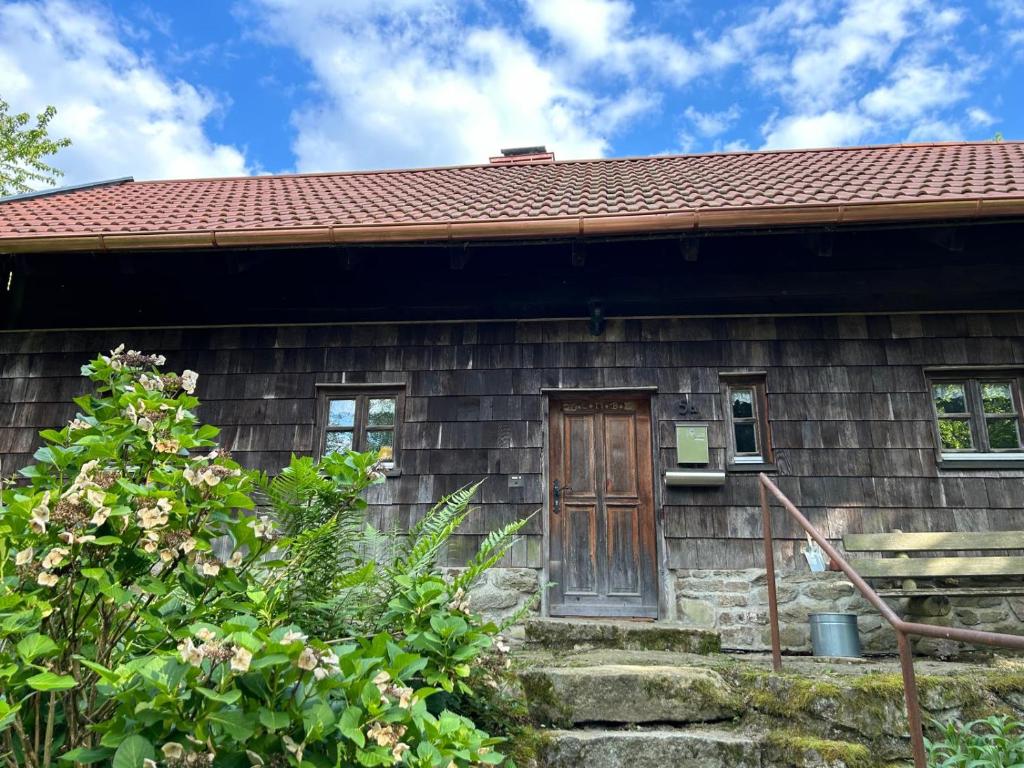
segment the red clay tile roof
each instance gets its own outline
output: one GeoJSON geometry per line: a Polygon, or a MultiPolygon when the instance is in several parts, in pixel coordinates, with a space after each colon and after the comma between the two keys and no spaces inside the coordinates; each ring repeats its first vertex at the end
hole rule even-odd
{"type": "Polygon", "coordinates": [[[773,225],[1024,215],[1024,141],[883,146],[835,149],[732,153],[403,170],[115,183],[0,203],[0,252],[45,250],[421,240],[597,234],[773,225]]]}

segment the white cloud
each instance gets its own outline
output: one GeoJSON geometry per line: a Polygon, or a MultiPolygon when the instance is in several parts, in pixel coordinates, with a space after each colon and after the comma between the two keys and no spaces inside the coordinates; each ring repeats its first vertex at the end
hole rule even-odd
{"type": "Polygon", "coordinates": [[[919,4],[919,0],[850,0],[843,8],[840,18],[835,25],[813,24],[794,32],[798,48],[791,60],[785,87],[786,95],[804,105],[821,107],[832,104],[846,93],[859,70],[863,68],[883,71],[901,41],[913,32],[909,15],[919,4]]]}
{"type": "Polygon", "coordinates": [[[964,133],[959,123],[938,119],[932,119],[917,123],[907,135],[906,140],[912,142],[959,141],[964,140],[964,133]]]}
{"type": "Polygon", "coordinates": [[[953,104],[965,98],[968,93],[968,84],[975,78],[970,68],[954,69],[948,66],[929,65],[919,61],[903,61],[895,68],[887,83],[867,93],[861,100],[861,106],[868,115],[889,117],[898,122],[915,118],[928,110],[953,104]]]}
{"type": "MultiPolygon", "coordinates": [[[[426,0],[393,0],[370,5],[362,0],[345,5],[287,0],[261,0],[262,34],[307,56],[315,77],[316,99],[293,117],[298,134],[294,147],[299,170],[417,166],[484,161],[501,147],[544,144],[560,157],[596,157],[608,152],[610,134],[659,104],[657,94],[638,85],[603,95],[575,83],[565,63],[548,61],[523,38],[501,27],[463,24],[456,8],[426,0]]],[[[584,52],[605,44],[599,29],[581,37],[577,45],[584,52]]]]}
{"type": "Polygon", "coordinates": [[[716,137],[730,128],[740,118],[741,110],[738,105],[734,104],[725,110],[710,112],[700,112],[691,106],[686,108],[684,115],[691,122],[698,133],[705,137],[716,137]]]}
{"type": "Polygon", "coordinates": [[[771,120],[765,127],[765,138],[764,147],[773,149],[827,147],[855,143],[861,141],[874,127],[873,122],[861,115],[854,107],[842,111],[830,110],[815,114],[797,114],[771,120]]]}
{"type": "Polygon", "coordinates": [[[633,5],[622,0],[525,0],[533,22],[547,32],[553,40],[565,47],[578,64],[592,65],[607,71],[634,76],[642,71],[656,78],[669,80],[678,85],[690,81],[702,68],[699,59],[679,42],[664,34],[636,32],[632,25],[633,5]]]}
{"type": "Polygon", "coordinates": [[[997,12],[1003,25],[1007,39],[1011,46],[1024,45],[1024,0],[994,0],[990,3],[997,12]]]}
{"type": "Polygon", "coordinates": [[[119,40],[116,22],[97,8],[55,0],[38,3],[10,3],[0,6],[0,92],[16,111],[38,112],[49,103],[59,110],[51,125],[51,135],[71,137],[74,146],[62,151],[54,163],[65,170],[64,183],[77,183],[128,175],[143,178],[245,174],[248,170],[244,154],[233,146],[215,143],[204,133],[204,124],[220,107],[211,95],[185,81],[169,79],[119,40]]]}
{"type": "Polygon", "coordinates": [[[997,121],[995,117],[985,110],[979,107],[972,107],[967,110],[967,115],[968,119],[973,126],[980,127],[986,127],[992,125],[997,121]]]}
{"type": "Polygon", "coordinates": [[[781,99],[782,105],[762,126],[765,148],[808,146],[887,140],[895,133],[916,140],[940,140],[963,134],[958,124],[945,113],[970,95],[970,86],[986,68],[984,60],[964,54],[955,43],[956,29],[966,18],[961,10],[928,0],[846,0],[837,6],[818,5],[810,16],[776,29],[776,37],[785,36],[787,45],[770,45],[749,54],[751,78],[770,95],[781,99]]]}

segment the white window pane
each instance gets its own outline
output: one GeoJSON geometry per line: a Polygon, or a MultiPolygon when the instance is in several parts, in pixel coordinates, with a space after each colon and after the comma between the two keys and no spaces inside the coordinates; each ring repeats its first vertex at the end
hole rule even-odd
{"type": "Polygon", "coordinates": [[[999,414],[1014,413],[1014,408],[1010,383],[982,383],[982,398],[984,411],[988,414],[999,414]]]}
{"type": "Polygon", "coordinates": [[[968,412],[965,391],[965,385],[961,383],[943,383],[933,385],[933,398],[937,412],[941,414],[960,414],[968,412]]]}
{"type": "Polygon", "coordinates": [[[329,411],[328,426],[349,427],[354,426],[354,421],[356,406],[356,401],[352,399],[347,399],[343,400],[331,400],[329,404],[329,411]]]}
{"type": "Polygon", "coordinates": [[[753,417],[753,391],[750,389],[733,389],[731,393],[731,403],[732,413],[734,418],[748,418],[753,417]]]}
{"type": "Polygon", "coordinates": [[[368,426],[393,426],[395,423],[395,410],[396,402],[394,398],[371,398],[369,401],[368,418],[368,426]]]}
{"type": "Polygon", "coordinates": [[[325,453],[327,454],[335,452],[346,452],[352,450],[353,440],[353,432],[326,432],[325,453]]]}

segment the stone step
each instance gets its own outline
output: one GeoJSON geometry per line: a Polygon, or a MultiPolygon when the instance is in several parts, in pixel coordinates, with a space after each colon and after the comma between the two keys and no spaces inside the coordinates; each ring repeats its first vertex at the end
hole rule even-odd
{"type": "Polygon", "coordinates": [[[583,723],[633,724],[647,723],[664,723],[681,724],[715,722],[731,719],[741,714],[741,702],[723,678],[715,671],[699,667],[605,664],[598,666],[572,667],[536,667],[523,671],[519,675],[530,716],[538,724],[566,727],[583,723]]]}
{"type": "Polygon", "coordinates": [[[682,626],[671,622],[637,622],[605,620],[534,618],[526,622],[525,633],[527,642],[554,651],[575,651],[600,648],[635,650],[671,651],[681,653],[709,654],[720,652],[721,642],[719,635],[713,631],[682,626]]]}
{"type": "Polygon", "coordinates": [[[760,738],[735,731],[712,729],[675,729],[660,728],[645,730],[558,730],[548,732],[538,754],[538,768],[674,768],[762,768],[762,751],[760,738]]]}
{"type": "Polygon", "coordinates": [[[537,753],[536,768],[867,768],[913,768],[908,762],[879,759],[857,744],[790,735],[781,739],[755,731],[732,728],[702,726],[682,728],[663,727],[631,730],[601,729],[554,730],[545,732],[537,753]]]}

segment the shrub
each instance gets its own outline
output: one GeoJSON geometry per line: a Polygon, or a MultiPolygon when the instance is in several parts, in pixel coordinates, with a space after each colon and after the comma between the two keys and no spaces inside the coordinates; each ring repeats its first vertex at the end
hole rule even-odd
{"type": "Polygon", "coordinates": [[[503,695],[512,678],[502,633],[519,615],[500,626],[471,611],[470,589],[506,554],[526,521],[516,521],[487,536],[466,566],[447,579],[437,562],[451,538],[474,510],[470,506],[478,485],[466,487],[441,500],[407,531],[377,531],[366,524],[359,476],[360,456],[335,454],[325,457],[318,463],[306,458],[294,458],[288,468],[265,485],[265,492],[284,530],[296,536],[296,566],[290,577],[293,617],[325,637],[384,633],[427,660],[415,681],[442,690],[427,703],[434,713],[446,707],[475,719],[480,718],[496,731],[515,738],[527,719],[513,697],[503,695]]]}
{"type": "MultiPolygon", "coordinates": [[[[118,349],[82,367],[95,391],[75,400],[81,412],[63,429],[42,432],[45,443],[17,483],[3,489],[0,511],[0,764],[47,768],[57,760],[126,768],[198,766],[373,765],[458,766],[504,762],[493,741],[465,718],[426,706],[435,689],[423,683],[432,660],[416,652],[407,636],[378,632],[347,633],[341,645],[304,637],[309,627],[290,622],[291,600],[312,583],[313,556],[334,523],[300,532],[295,541],[280,537],[271,519],[238,511],[253,509],[254,478],[213,443],[217,429],[197,423],[194,373],[162,374],[163,357],[118,349]]],[[[325,462],[346,484],[331,481],[347,495],[333,502],[361,510],[361,492],[375,480],[373,457],[352,454],[325,462]]]]}
{"type": "Polygon", "coordinates": [[[231,613],[252,584],[254,566],[272,546],[269,524],[256,518],[239,518],[232,510],[251,508],[251,478],[211,441],[218,430],[196,423],[195,373],[161,374],[162,357],[118,349],[82,368],[97,390],[75,400],[81,411],[64,429],[41,432],[46,444],[35,453],[36,463],[20,472],[26,483],[4,490],[0,534],[0,722],[9,759],[28,766],[45,766],[67,747],[92,747],[93,735],[87,726],[108,718],[113,704],[96,692],[96,682],[147,650],[175,646],[174,631],[198,620],[214,620],[231,613]],[[217,539],[231,552],[223,561],[212,552],[217,539]]]}
{"type": "Polygon", "coordinates": [[[194,625],[175,653],[160,652],[136,659],[107,680],[118,709],[101,728],[103,744],[118,745],[118,754],[130,752],[174,766],[312,766],[369,765],[447,766],[466,763],[500,763],[503,757],[491,748],[498,741],[477,730],[472,722],[445,711],[435,718],[425,707],[431,689],[414,689],[406,684],[427,662],[422,657],[403,651],[385,635],[335,648],[307,638],[297,627],[280,627],[268,632],[252,616],[241,615],[219,626],[194,625]]]}
{"type": "Polygon", "coordinates": [[[929,767],[934,768],[1000,768],[1024,764],[1024,724],[1005,716],[995,716],[965,723],[954,721],[944,724],[934,722],[933,726],[940,737],[936,741],[926,739],[929,767]]]}

